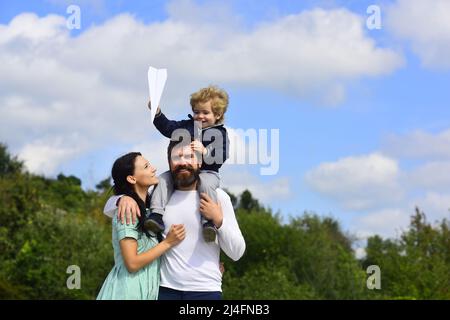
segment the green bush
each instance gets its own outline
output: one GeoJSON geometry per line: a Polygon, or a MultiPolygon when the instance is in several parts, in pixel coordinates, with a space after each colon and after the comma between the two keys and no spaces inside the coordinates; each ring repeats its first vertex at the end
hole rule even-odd
{"type": "MultiPolygon", "coordinates": [[[[240,260],[235,262],[222,254],[221,260],[226,264],[223,279],[223,293],[225,299],[450,299],[450,229],[447,219],[434,226],[427,222],[424,213],[417,209],[409,228],[397,239],[383,239],[378,236],[369,238],[366,250],[367,256],[361,261],[356,260],[352,246],[352,238],[341,230],[339,223],[331,217],[321,217],[313,213],[306,213],[284,224],[279,215],[264,207],[247,190],[238,197],[231,194],[238,221],[246,242],[246,252],[240,260]],[[365,269],[370,265],[378,265],[381,270],[382,290],[368,290],[366,286],[367,275],[365,269]]],[[[102,214],[103,205],[108,197],[109,179],[102,180],[97,186],[97,191],[84,191],[77,177],[60,174],[54,179],[33,175],[23,171],[23,164],[8,153],[5,145],[0,143],[0,299],[94,299],[113,265],[113,254],[111,242],[111,220],[102,214]],[[70,275],[66,271],[70,265],[79,266],[81,271],[81,289],[67,289],[66,282],[70,275]]]]}

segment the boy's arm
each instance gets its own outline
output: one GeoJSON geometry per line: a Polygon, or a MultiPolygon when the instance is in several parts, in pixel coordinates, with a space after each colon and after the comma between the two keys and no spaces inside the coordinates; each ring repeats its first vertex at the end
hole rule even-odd
{"type": "Polygon", "coordinates": [[[182,128],[186,128],[188,120],[184,120],[180,121],[170,120],[161,112],[157,113],[159,114],[156,114],[153,122],[156,128],[166,137],[170,139],[172,135],[173,132],[177,129],[182,128]]]}

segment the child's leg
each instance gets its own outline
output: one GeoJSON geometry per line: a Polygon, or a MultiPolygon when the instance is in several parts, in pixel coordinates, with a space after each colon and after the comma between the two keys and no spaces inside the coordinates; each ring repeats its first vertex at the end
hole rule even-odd
{"type": "Polygon", "coordinates": [[[152,193],[150,203],[150,209],[152,213],[157,213],[163,215],[168,201],[173,193],[174,188],[172,176],[170,171],[167,171],[158,176],[159,182],[155,187],[152,193]]]}
{"type": "MultiPolygon", "coordinates": [[[[211,199],[217,203],[218,201],[216,189],[220,187],[220,177],[218,173],[213,171],[201,171],[199,175],[200,181],[199,187],[198,188],[198,192],[201,193],[206,193],[211,199]]],[[[209,221],[202,217],[202,224],[203,224],[209,221]]]]}
{"type": "Polygon", "coordinates": [[[163,220],[163,215],[167,204],[169,199],[173,192],[173,184],[172,177],[170,171],[166,171],[158,177],[159,183],[155,187],[151,195],[150,204],[150,209],[151,213],[145,221],[144,226],[146,229],[155,233],[159,233],[163,231],[165,227],[163,220]]]}

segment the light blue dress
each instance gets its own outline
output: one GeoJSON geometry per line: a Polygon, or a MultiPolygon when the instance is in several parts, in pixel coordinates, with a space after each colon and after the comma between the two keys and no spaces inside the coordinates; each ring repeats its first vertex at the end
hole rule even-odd
{"type": "Polygon", "coordinates": [[[159,258],[134,273],[130,273],[127,269],[123,261],[119,241],[127,237],[136,239],[138,243],[138,254],[147,251],[158,244],[156,237],[148,237],[142,232],[137,230],[138,221],[134,224],[122,224],[117,218],[117,210],[115,211],[112,223],[112,241],[114,252],[115,265],[107,277],[97,297],[97,300],[157,300],[160,281],[160,263],[159,258]]]}

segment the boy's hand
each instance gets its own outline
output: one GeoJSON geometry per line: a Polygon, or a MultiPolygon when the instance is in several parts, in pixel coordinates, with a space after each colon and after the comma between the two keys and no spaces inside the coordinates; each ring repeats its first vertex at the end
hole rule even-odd
{"type": "MultiPolygon", "coordinates": [[[[160,113],[161,111],[159,105],[156,112],[156,115],[160,113]]],[[[148,107],[151,111],[151,101],[149,101],[148,103],[148,107]]]]}
{"type": "Polygon", "coordinates": [[[198,152],[202,154],[202,155],[206,155],[207,151],[207,150],[200,141],[196,140],[195,140],[190,144],[192,149],[194,152],[198,152]]]}

